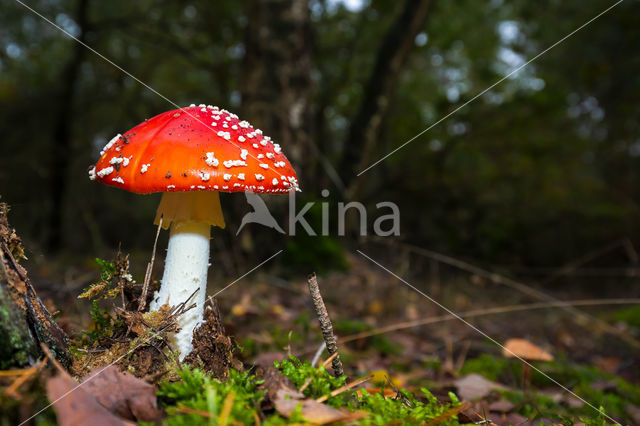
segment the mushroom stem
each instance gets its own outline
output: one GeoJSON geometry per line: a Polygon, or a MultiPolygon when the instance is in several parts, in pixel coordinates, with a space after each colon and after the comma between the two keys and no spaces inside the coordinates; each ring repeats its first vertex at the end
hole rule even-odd
{"type": "Polygon", "coordinates": [[[195,303],[195,307],[184,313],[178,320],[181,330],[173,336],[173,343],[180,352],[180,361],[193,350],[192,341],[193,330],[202,322],[206,293],[210,243],[210,226],[207,222],[185,221],[172,223],[161,287],[150,306],[150,310],[158,310],[163,304],[168,303],[173,306],[186,301],[195,292],[194,296],[186,305],[195,303]]]}

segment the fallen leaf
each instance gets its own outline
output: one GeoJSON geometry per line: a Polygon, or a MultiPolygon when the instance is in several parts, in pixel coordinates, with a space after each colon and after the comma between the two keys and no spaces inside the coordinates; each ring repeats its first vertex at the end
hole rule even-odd
{"type": "Polygon", "coordinates": [[[505,344],[503,350],[503,355],[508,358],[517,357],[531,361],[553,361],[554,357],[550,353],[528,341],[524,339],[516,338],[508,340],[505,344]]]}
{"type": "Polygon", "coordinates": [[[625,410],[627,414],[632,419],[634,424],[640,424],[640,407],[636,406],[637,405],[628,404],[625,408],[625,410]]]}
{"type": "Polygon", "coordinates": [[[308,422],[316,424],[323,424],[341,421],[342,422],[359,418],[367,414],[359,412],[352,413],[346,410],[338,410],[322,403],[311,399],[305,399],[304,395],[296,389],[292,382],[284,376],[274,367],[266,367],[259,370],[259,377],[265,382],[260,386],[267,391],[267,400],[271,402],[279,414],[285,417],[289,417],[298,404],[302,404],[302,416],[308,422]]]}
{"type": "Polygon", "coordinates": [[[289,417],[298,404],[302,404],[302,415],[305,421],[317,424],[325,424],[345,420],[345,416],[349,416],[353,413],[340,411],[325,404],[317,402],[312,399],[301,400],[288,398],[286,392],[281,390],[274,402],[275,407],[279,414],[289,417]]]}
{"type": "Polygon", "coordinates": [[[523,425],[532,424],[528,422],[529,419],[523,416],[516,413],[501,414],[495,413],[487,413],[486,418],[493,424],[500,426],[523,425]]]}
{"type": "Polygon", "coordinates": [[[160,419],[164,413],[157,407],[156,387],[129,374],[123,373],[113,366],[109,366],[103,369],[97,370],[83,379],[83,388],[97,400],[104,407],[123,418],[138,421],[154,421],[160,419]]]}
{"type": "Polygon", "coordinates": [[[492,403],[488,406],[489,411],[501,413],[506,413],[510,412],[514,409],[515,405],[512,402],[505,399],[501,399],[492,403]]]}
{"type": "Polygon", "coordinates": [[[499,390],[502,389],[506,389],[506,387],[498,383],[493,382],[476,373],[471,373],[453,382],[458,391],[457,394],[464,400],[471,400],[483,398],[490,394],[495,389],[499,390]]]}
{"type": "Polygon", "coordinates": [[[47,396],[53,405],[60,426],[130,426],[135,424],[119,417],[112,413],[99,403],[76,382],[70,376],[60,375],[47,380],[46,389],[47,396]]]}

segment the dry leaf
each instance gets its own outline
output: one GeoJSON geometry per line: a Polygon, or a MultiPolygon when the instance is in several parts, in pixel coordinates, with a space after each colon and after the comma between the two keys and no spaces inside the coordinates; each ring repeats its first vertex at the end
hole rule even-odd
{"type": "Polygon", "coordinates": [[[260,386],[267,391],[267,400],[271,402],[279,414],[285,417],[289,417],[298,404],[302,404],[302,415],[305,420],[311,423],[320,424],[351,420],[360,418],[365,414],[358,412],[354,413],[335,409],[329,406],[311,399],[305,399],[304,395],[298,391],[290,380],[282,375],[278,370],[273,367],[268,367],[260,370],[260,378],[265,382],[260,386]]]}
{"type": "Polygon", "coordinates": [[[454,381],[454,384],[458,390],[457,393],[463,400],[471,400],[483,398],[490,394],[495,389],[506,389],[506,387],[498,383],[493,382],[476,373],[472,373],[454,381]]]}
{"type": "Polygon", "coordinates": [[[492,403],[488,406],[489,411],[501,413],[506,413],[510,412],[514,409],[515,405],[514,403],[505,399],[501,399],[492,403]]]}
{"type": "Polygon", "coordinates": [[[344,420],[345,416],[349,416],[353,413],[347,412],[347,413],[340,411],[325,404],[317,402],[312,399],[298,400],[300,399],[292,399],[286,396],[286,392],[282,390],[278,393],[278,396],[274,402],[275,407],[279,414],[289,417],[298,404],[302,404],[302,416],[306,421],[317,424],[325,424],[344,420]]]}
{"type": "Polygon", "coordinates": [[[46,387],[47,396],[52,403],[60,426],[130,426],[136,424],[125,420],[113,414],[100,404],[89,394],[73,380],[70,376],[64,375],[60,375],[47,380],[46,387]]]}
{"type": "Polygon", "coordinates": [[[550,353],[528,341],[524,339],[516,338],[508,340],[505,344],[503,350],[503,355],[510,358],[516,356],[529,361],[553,361],[554,357],[550,353]]]}
{"type": "Polygon", "coordinates": [[[160,419],[164,413],[157,407],[156,388],[146,382],[131,375],[123,373],[113,366],[109,366],[103,369],[95,371],[83,379],[83,388],[96,399],[99,403],[112,412],[126,419],[138,421],[152,421],[160,419]]]}

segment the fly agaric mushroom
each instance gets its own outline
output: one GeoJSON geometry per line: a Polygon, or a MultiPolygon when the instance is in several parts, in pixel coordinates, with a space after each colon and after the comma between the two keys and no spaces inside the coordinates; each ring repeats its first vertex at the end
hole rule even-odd
{"type": "Polygon", "coordinates": [[[256,193],[287,193],[298,189],[296,173],[278,145],[247,122],[239,120],[238,116],[218,107],[193,104],[189,107],[163,113],[145,121],[122,135],[117,135],[105,146],[97,163],[89,172],[89,179],[137,193],[163,192],[154,223],[166,229],[171,228],[161,287],[150,306],[150,310],[156,310],[165,303],[176,305],[186,301],[195,293],[195,308],[188,311],[179,319],[180,330],[175,336],[174,341],[182,360],[192,349],[192,333],[203,317],[209,260],[210,226],[226,227],[219,200],[219,191],[230,192],[248,191],[256,193]]]}

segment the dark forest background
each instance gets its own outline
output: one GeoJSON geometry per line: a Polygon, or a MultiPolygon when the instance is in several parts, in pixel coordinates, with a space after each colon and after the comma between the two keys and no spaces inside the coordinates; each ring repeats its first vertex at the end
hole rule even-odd
{"type": "MultiPolygon", "coordinates": [[[[627,0],[361,176],[356,174],[614,3],[601,0],[568,1],[478,0],[332,1],[311,0],[161,1],[32,0],[29,5],[178,105],[207,103],[233,110],[280,143],[297,171],[303,191],[298,202],[325,201],[319,191],[329,189],[334,229],[336,201],[360,201],[369,207],[369,230],[377,214],[376,203],[393,200],[401,208],[401,241],[496,265],[555,266],[621,238],[640,239],[640,54],[640,2],[627,0]]],[[[3,0],[0,20],[0,194],[12,207],[10,220],[27,242],[29,256],[112,252],[120,243],[124,250],[150,250],[155,230],[152,220],[160,196],[131,194],[88,181],[87,170],[107,141],[145,119],[175,107],[14,1],[3,0]]],[[[342,248],[356,241],[357,223],[345,237],[275,237],[271,230],[255,226],[235,237],[243,213],[250,211],[242,194],[229,194],[223,198],[228,230],[215,232],[218,251],[229,254],[225,268],[262,258],[285,245],[292,265],[339,266],[342,248]]],[[[265,197],[283,223],[287,213],[285,197],[265,197]]],[[[319,225],[320,204],[306,216],[319,225]]]]}

